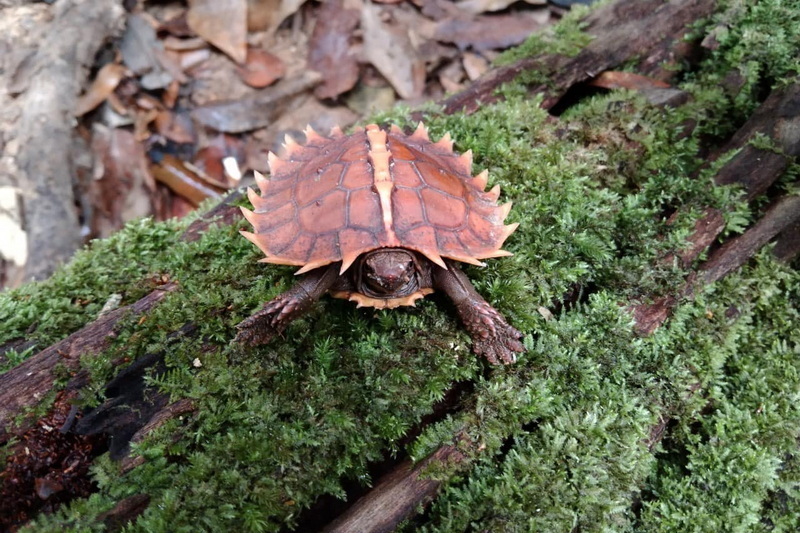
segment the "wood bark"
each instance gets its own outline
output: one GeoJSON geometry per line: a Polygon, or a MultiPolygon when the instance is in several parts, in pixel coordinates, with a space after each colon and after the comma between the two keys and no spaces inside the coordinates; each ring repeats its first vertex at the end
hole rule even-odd
{"type": "Polygon", "coordinates": [[[414,514],[419,507],[428,503],[437,494],[442,482],[426,474],[432,466],[440,469],[446,466],[457,467],[465,458],[456,445],[447,445],[440,448],[423,460],[416,464],[409,460],[404,461],[389,473],[382,477],[366,498],[362,498],[324,529],[322,533],[353,533],[358,532],[389,533],[394,530],[401,521],[414,514]]]}

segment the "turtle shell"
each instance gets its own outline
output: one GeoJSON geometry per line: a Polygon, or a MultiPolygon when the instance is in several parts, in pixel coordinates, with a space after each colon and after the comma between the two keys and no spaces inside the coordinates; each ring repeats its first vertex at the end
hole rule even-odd
{"type": "Polygon", "coordinates": [[[421,123],[413,134],[407,135],[394,125],[388,132],[373,124],[346,136],[336,127],[327,138],[307,128],[305,145],[297,144],[287,135],[283,157],[269,153],[271,179],[255,174],[260,194],[248,188],[248,196],[255,209],[242,208],[244,215],[254,227],[254,232],[242,231],[243,235],[259,247],[265,255],[263,262],[301,266],[300,273],[338,261],[342,261],[341,272],[345,272],[359,255],[383,247],[399,247],[417,251],[445,269],[444,257],[481,266],[480,259],[512,255],[500,248],[518,224],[504,225],[512,203],[498,206],[499,185],[486,192],[487,171],[472,177],[472,151],[459,155],[453,152],[449,133],[435,143],[430,141],[425,126],[421,123]]]}

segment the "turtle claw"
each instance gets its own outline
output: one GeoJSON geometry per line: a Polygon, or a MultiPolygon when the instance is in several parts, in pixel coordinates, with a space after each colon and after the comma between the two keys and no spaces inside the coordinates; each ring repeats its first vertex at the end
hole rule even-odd
{"type": "Polygon", "coordinates": [[[486,357],[491,364],[511,364],[516,362],[516,354],[524,352],[525,348],[521,341],[523,334],[507,323],[503,317],[485,301],[478,302],[472,301],[463,303],[458,310],[462,320],[473,341],[473,350],[476,354],[486,357]]]}
{"type": "Polygon", "coordinates": [[[265,304],[263,308],[253,315],[243,321],[236,326],[238,332],[234,342],[250,346],[254,346],[268,343],[278,335],[283,332],[290,323],[308,310],[313,301],[303,289],[298,291],[296,287],[277,296],[265,304]]]}

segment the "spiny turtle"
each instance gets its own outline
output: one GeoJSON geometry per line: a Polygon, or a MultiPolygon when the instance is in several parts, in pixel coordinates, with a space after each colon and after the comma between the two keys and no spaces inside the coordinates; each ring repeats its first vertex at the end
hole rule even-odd
{"type": "Polygon", "coordinates": [[[407,136],[396,125],[385,131],[374,123],[347,136],[338,127],[325,137],[308,128],[304,146],[287,136],[283,158],[269,153],[270,180],[256,173],[260,195],[251,188],[247,192],[254,209],[241,208],[255,232],[240,232],[266,255],[261,262],[302,266],[295,274],[304,274],[298,283],[266,304],[259,312],[239,324],[237,341],[252,345],[268,342],[324,294],[353,301],[360,307],[392,308],[411,304],[437,289],[451,298],[458,314],[472,338],[474,351],[494,364],[515,362],[517,353],[523,351],[522,335],[478,294],[456,262],[483,265],[480,259],[509,256],[501,247],[519,223],[504,225],[512,203],[498,206],[499,185],[486,192],[488,172],[472,177],[472,151],[456,154],[449,133],[434,144],[422,122],[413,134],[407,136]]]}

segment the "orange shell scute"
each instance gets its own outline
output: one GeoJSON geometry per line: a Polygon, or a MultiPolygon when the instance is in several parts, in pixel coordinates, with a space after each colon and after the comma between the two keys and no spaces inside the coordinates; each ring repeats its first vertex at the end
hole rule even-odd
{"type": "Polygon", "coordinates": [[[402,247],[417,251],[444,268],[442,257],[479,265],[480,259],[510,255],[500,247],[518,225],[504,225],[511,203],[498,206],[499,186],[485,192],[488,178],[486,171],[472,176],[472,151],[459,155],[452,151],[452,141],[448,134],[436,142],[430,141],[426,130],[421,123],[413,134],[407,136],[397,126],[384,131],[373,124],[348,136],[336,129],[327,137],[307,128],[305,145],[287,139],[282,157],[269,154],[271,177],[256,176],[259,192],[247,191],[254,210],[243,209],[243,213],[254,228],[254,232],[241,232],[265,253],[264,262],[302,266],[298,273],[339,261],[344,272],[360,254],[382,247],[402,247]]]}

